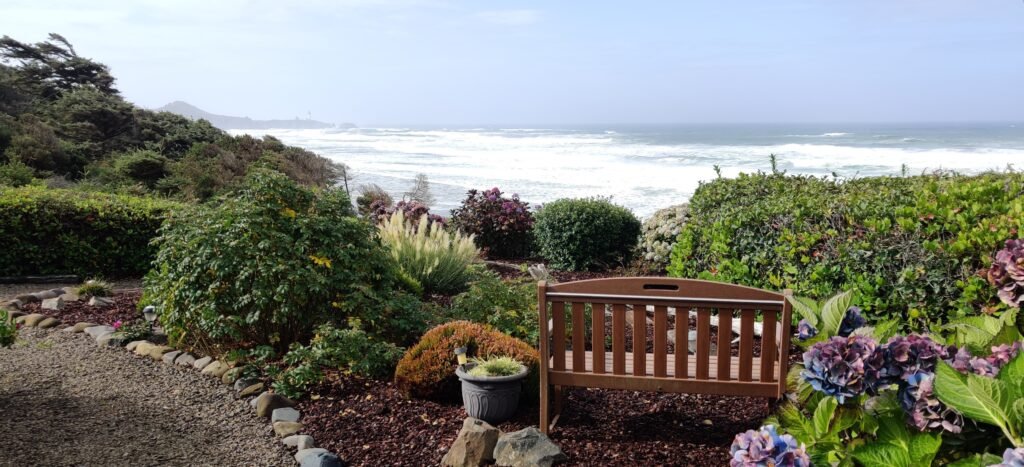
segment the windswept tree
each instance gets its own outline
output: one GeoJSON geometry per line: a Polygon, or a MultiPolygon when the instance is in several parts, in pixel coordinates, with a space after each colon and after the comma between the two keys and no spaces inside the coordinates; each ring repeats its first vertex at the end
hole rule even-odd
{"type": "Polygon", "coordinates": [[[67,91],[82,88],[94,89],[105,94],[119,94],[114,85],[115,80],[106,65],[79,56],[69,41],[59,34],[51,33],[46,41],[33,44],[20,42],[6,35],[0,39],[0,63],[14,70],[12,84],[27,94],[49,100],[54,100],[67,91]]]}

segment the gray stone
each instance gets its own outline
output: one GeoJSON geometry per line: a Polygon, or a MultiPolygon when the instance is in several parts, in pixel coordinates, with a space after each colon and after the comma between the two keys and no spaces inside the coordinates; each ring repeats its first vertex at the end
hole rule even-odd
{"type": "Polygon", "coordinates": [[[133,351],[136,355],[143,356],[147,356],[150,351],[157,345],[147,341],[144,341],[139,343],[134,347],[133,351]]]}
{"type": "Polygon", "coordinates": [[[57,298],[60,294],[57,293],[51,290],[43,291],[31,294],[39,301],[43,301],[49,299],[57,298]]]}
{"type": "Polygon", "coordinates": [[[301,464],[304,458],[311,455],[317,455],[315,454],[330,452],[326,449],[322,448],[309,448],[307,449],[301,449],[297,451],[294,457],[297,462],[301,464]]]}
{"type": "Polygon", "coordinates": [[[233,382],[233,387],[236,392],[244,389],[255,384],[259,383],[259,381],[254,379],[248,378],[240,378],[233,382]]]}
{"type": "Polygon", "coordinates": [[[297,448],[299,450],[314,448],[314,439],[308,435],[292,435],[284,438],[282,441],[286,446],[297,448]]]}
{"type": "Polygon", "coordinates": [[[463,426],[451,447],[442,459],[441,465],[455,467],[476,467],[482,465],[494,459],[494,449],[500,435],[500,431],[486,422],[469,416],[464,421],[463,426]]]}
{"type": "Polygon", "coordinates": [[[62,294],[57,298],[61,298],[65,302],[73,302],[81,300],[81,296],[74,292],[66,292],[62,294]]]}
{"type": "Polygon", "coordinates": [[[116,332],[112,332],[101,336],[96,339],[98,345],[102,347],[118,347],[124,345],[126,341],[123,334],[116,332]]]}
{"type": "Polygon", "coordinates": [[[92,327],[99,326],[99,325],[95,323],[85,322],[79,322],[74,325],[74,332],[79,333],[84,332],[85,329],[92,327]]]}
{"type": "Polygon", "coordinates": [[[318,452],[314,454],[304,456],[298,467],[342,467],[343,464],[338,456],[330,452],[318,452]]]}
{"type": "Polygon", "coordinates": [[[74,326],[67,326],[62,329],[62,332],[70,333],[74,333],[75,331],[75,330],[74,326]]]}
{"type": "Polygon", "coordinates": [[[37,323],[37,327],[46,329],[54,327],[60,325],[61,321],[57,319],[52,317],[48,317],[37,323]]]}
{"type": "Polygon", "coordinates": [[[10,310],[20,310],[24,303],[20,300],[15,299],[4,302],[0,307],[10,310]]]}
{"type": "Polygon", "coordinates": [[[141,344],[146,343],[152,345],[152,344],[145,340],[136,340],[138,341],[133,341],[129,343],[125,346],[128,351],[133,351],[141,344]]]}
{"type": "Polygon", "coordinates": [[[25,326],[32,327],[36,326],[38,323],[47,318],[45,315],[35,313],[16,318],[14,322],[24,324],[25,326]]]}
{"type": "Polygon", "coordinates": [[[272,424],[275,432],[278,436],[283,437],[295,434],[302,430],[304,424],[297,422],[279,421],[272,424]]]}
{"type": "Polygon", "coordinates": [[[204,357],[197,360],[193,363],[193,367],[199,370],[203,369],[210,364],[213,360],[213,358],[208,356],[209,357],[204,357]]]}
{"type": "MultiPolygon", "coordinates": [[[[264,387],[262,383],[257,382],[239,391],[239,397],[241,398],[251,396],[256,394],[263,390],[264,387]]],[[[251,406],[255,407],[256,398],[251,401],[251,406]]]]}
{"type": "Polygon", "coordinates": [[[100,297],[92,296],[88,302],[88,305],[96,307],[103,307],[111,305],[115,302],[113,299],[105,297],[100,297]]]}
{"type": "Polygon", "coordinates": [[[41,308],[45,310],[59,310],[63,309],[64,305],[64,301],[59,297],[44,299],[41,304],[41,308]]]}
{"type": "Polygon", "coordinates": [[[214,360],[204,367],[201,371],[202,374],[212,376],[219,379],[231,368],[226,364],[218,360],[214,360]]]}
{"type": "Polygon", "coordinates": [[[286,397],[272,393],[265,393],[259,397],[256,404],[257,414],[260,417],[269,418],[274,410],[283,407],[292,407],[296,404],[286,397]]]}
{"type": "Polygon", "coordinates": [[[14,319],[25,316],[26,314],[25,312],[19,311],[9,311],[8,314],[10,319],[14,319]]]}
{"type": "Polygon", "coordinates": [[[224,372],[221,378],[222,383],[227,385],[231,385],[240,378],[244,368],[240,367],[234,367],[236,368],[231,368],[224,372]]]}
{"type": "Polygon", "coordinates": [[[263,391],[263,392],[259,394],[260,395],[256,397],[249,401],[249,404],[255,409],[257,406],[260,399],[266,395],[272,394],[268,391],[263,391]]]}
{"type": "Polygon", "coordinates": [[[36,302],[40,302],[41,300],[33,294],[24,294],[16,296],[15,300],[19,301],[23,304],[33,303],[36,302]]]}
{"type": "Polygon", "coordinates": [[[301,413],[296,409],[289,407],[282,407],[273,410],[271,416],[272,423],[280,421],[297,422],[301,416],[301,413]]]}
{"type": "Polygon", "coordinates": [[[57,294],[58,296],[67,292],[68,291],[64,288],[53,288],[55,289],[50,289],[50,291],[57,294]]]}
{"type": "Polygon", "coordinates": [[[175,360],[174,363],[179,366],[191,366],[195,363],[196,359],[192,354],[182,352],[175,360]]]}
{"type": "Polygon", "coordinates": [[[100,325],[101,326],[96,326],[85,328],[84,332],[94,338],[94,339],[106,334],[114,332],[116,330],[112,326],[100,325]]]}
{"type": "Polygon", "coordinates": [[[176,358],[180,356],[183,352],[176,350],[167,353],[162,356],[162,362],[169,365],[173,364],[176,358]]]}
{"type": "Polygon", "coordinates": [[[551,442],[549,438],[534,427],[527,428],[500,436],[495,446],[494,453],[496,464],[500,466],[523,467],[549,467],[558,462],[564,462],[567,458],[557,445],[551,442]]]}
{"type": "MultiPolygon", "coordinates": [[[[163,355],[174,350],[172,347],[160,345],[154,345],[149,348],[146,354],[148,357],[156,361],[162,361],[163,355]]],[[[137,352],[141,346],[136,348],[137,352]]]]}

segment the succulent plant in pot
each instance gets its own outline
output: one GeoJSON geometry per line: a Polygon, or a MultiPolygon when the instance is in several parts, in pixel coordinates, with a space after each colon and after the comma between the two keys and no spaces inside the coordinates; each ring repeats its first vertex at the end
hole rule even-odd
{"type": "Polygon", "coordinates": [[[511,357],[503,356],[493,356],[482,359],[475,359],[457,367],[456,373],[461,382],[463,403],[468,415],[492,424],[500,423],[511,418],[517,410],[522,388],[522,383],[528,374],[526,366],[511,357]]]}

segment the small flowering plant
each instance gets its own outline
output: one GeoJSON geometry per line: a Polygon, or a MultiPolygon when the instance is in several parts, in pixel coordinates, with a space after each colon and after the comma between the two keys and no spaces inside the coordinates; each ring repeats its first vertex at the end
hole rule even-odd
{"type": "Polygon", "coordinates": [[[987,274],[987,278],[992,285],[998,288],[998,296],[1002,302],[1012,307],[1021,308],[1024,303],[1024,239],[1010,239],[1005,242],[1005,248],[997,253],[994,261],[987,274]]]}
{"type": "Polygon", "coordinates": [[[484,191],[469,190],[465,199],[460,207],[452,211],[451,221],[454,227],[467,235],[475,235],[475,243],[491,258],[526,258],[531,251],[534,218],[529,208],[529,204],[520,200],[518,193],[508,197],[504,196],[499,188],[495,187],[484,191]]]}
{"type": "Polygon", "coordinates": [[[788,434],[778,435],[775,425],[766,425],[757,430],[749,430],[736,436],[730,448],[731,459],[730,467],[809,467],[811,463],[803,444],[799,444],[795,438],[788,434]]]}

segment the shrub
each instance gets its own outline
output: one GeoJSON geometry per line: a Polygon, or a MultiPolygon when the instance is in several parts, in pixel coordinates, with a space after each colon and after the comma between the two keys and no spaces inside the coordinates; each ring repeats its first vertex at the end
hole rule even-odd
{"type": "Polygon", "coordinates": [[[487,272],[471,283],[467,291],[453,297],[449,313],[452,317],[484,324],[488,324],[505,333],[534,345],[538,343],[539,329],[535,284],[506,281],[494,273],[487,272]]]}
{"type": "Polygon", "coordinates": [[[13,160],[5,164],[0,164],[0,186],[6,185],[12,187],[18,187],[30,184],[33,180],[34,172],[32,168],[17,160],[13,160]]]}
{"type": "Polygon", "coordinates": [[[152,327],[149,322],[142,319],[137,319],[124,323],[119,320],[112,324],[115,330],[125,342],[129,342],[146,339],[150,337],[152,333],[152,327]]]}
{"type": "Polygon", "coordinates": [[[156,152],[147,150],[139,150],[113,156],[113,167],[118,174],[148,187],[153,188],[159,180],[168,174],[168,159],[156,152]]]}
{"type": "Polygon", "coordinates": [[[392,344],[376,339],[356,327],[351,329],[338,329],[331,325],[323,325],[317,329],[316,333],[308,346],[294,344],[284,358],[284,363],[290,367],[278,375],[273,385],[276,392],[292,398],[298,398],[312,386],[323,380],[323,369],[342,369],[357,375],[370,378],[385,378],[390,376],[404,350],[392,344]]]}
{"type": "Polygon", "coordinates": [[[443,226],[447,223],[444,218],[438,215],[429,213],[429,206],[416,201],[399,201],[397,204],[391,205],[388,199],[378,199],[370,203],[371,216],[370,217],[373,222],[378,225],[388,220],[397,212],[401,212],[406,220],[417,225],[421,219],[425,214],[430,225],[437,224],[443,226]]]}
{"type": "Polygon", "coordinates": [[[876,177],[848,180],[761,173],[703,183],[691,199],[691,221],[686,224],[673,251],[669,272],[671,276],[700,278],[773,289],[792,288],[796,294],[822,299],[842,290],[856,289],[868,316],[874,319],[897,319],[906,331],[923,331],[957,317],[975,315],[982,307],[995,314],[1008,308],[996,298],[996,291],[980,273],[991,266],[993,253],[1007,239],[1024,230],[1024,174],[1012,172],[969,176],[937,174],[908,177],[876,177]]]}
{"type": "Polygon", "coordinates": [[[497,187],[484,191],[470,190],[459,208],[452,211],[451,222],[453,226],[463,233],[474,236],[477,246],[481,248],[489,258],[524,258],[530,255],[534,220],[529,208],[529,203],[521,202],[517,194],[513,194],[511,198],[502,197],[501,191],[497,187]]]}
{"type": "Polygon", "coordinates": [[[77,295],[92,297],[110,297],[113,293],[113,286],[108,282],[96,279],[90,279],[82,283],[84,284],[77,289],[77,295]]]}
{"type": "Polygon", "coordinates": [[[582,270],[594,267],[606,267],[612,264],[628,261],[635,246],[640,232],[641,223],[628,209],[613,204],[605,199],[561,199],[545,205],[537,212],[534,232],[539,252],[554,267],[575,270],[582,270]]]}
{"type": "Polygon", "coordinates": [[[10,189],[0,188],[0,242],[5,246],[0,252],[0,268],[6,275],[39,275],[56,274],[101,275],[109,277],[139,276],[148,271],[157,249],[149,243],[156,235],[166,213],[181,207],[178,203],[155,199],[28,186],[10,189]]]}
{"type": "Polygon", "coordinates": [[[467,347],[467,353],[478,358],[484,358],[492,356],[508,356],[524,364],[530,370],[533,383],[527,383],[528,387],[535,386],[538,363],[538,355],[536,350],[524,342],[496,331],[492,327],[466,321],[455,321],[434,328],[427,332],[416,345],[408,350],[399,362],[396,369],[395,380],[397,387],[407,395],[412,397],[431,399],[450,399],[458,396],[458,381],[453,372],[457,364],[454,350],[459,347],[467,347]]]}
{"type": "Polygon", "coordinates": [[[391,207],[394,203],[393,198],[381,186],[374,184],[360,186],[359,189],[360,194],[356,199],[358,213],[363,216],[370,216],[374,211],[373,207],[376,202],[376,206],[391,207]]]}
{"type": "Polygon", "coordinates": [[[659,270],[663,270],[668,266],[672,250],[678,237],[689,218],[689,205],[684,203],[679,205],[669,207],[658,210],[648,219],[643,222],[640,243],[640,252],[643,256],[643,260],[654,266],[659,270]]]}
{"type": "Polygon", "coordinates": [[[431,225],[426,214],[422,215],[416,223],[409,222],[402,211],[398,210],[387,220],[378,226],[379,236],[402,271],[421,285],[425,293],[451,293],[464,289],[471,275],[471,265],[478,260],[479,252],[474,245],[472,236],[467,237],[455,232],[450,233],[437,225],[431,225]]]}
{"type": "Polygon", "coordinates": [[[10,347],[15,342],[17,335],[17,327],[9,313],[6,309],[0,308],[0,347],[10,347]]]}
{"type": "Polygon", "coordinates": [[[262,169],[253,172],[235,196],[224,198],[216,206],[185,209],[171,217],[155,242],[159,249],[153,272],[146,279],[146,296],[161,310],[160,319],[173,342],[208,349],[241,344],[270,345],[281,350],[309,335],[318,324],[344,321],[351,316],[360,318],[370,333],[387,334],[395,320],[408,317],[392,315],[392,304],[404,295],[395,291],[394,266],[372,234],[372,227],[354,217],[349,199],[342,191],[334,189],[315,191],[303,188],[279,172],[262,169]]]}

